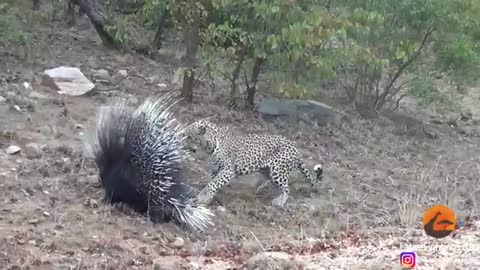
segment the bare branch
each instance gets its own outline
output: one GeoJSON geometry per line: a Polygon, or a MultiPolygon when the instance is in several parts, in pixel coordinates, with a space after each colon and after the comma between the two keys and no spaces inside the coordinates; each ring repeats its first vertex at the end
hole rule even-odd
{"type": "Polygon", "coordinates": [[[389,90],[400,76],[407,67],[412,63],[420,56],[421,52],[425,46],[428,39],[434,31],[434,29],[433,28],[428,30],[426,34],[424,36],[420,46],[412,56],[412,57],[405,62],[399,69],[395,74],[389,84],[386,88],[386,90],[389,90]]]}
{"type": "Polygon", "coordinates": [[[247,72],[245,66],[243,68],[244,73],[244,77],[245,85],[247,88],[250,88],[250,85],[249,84],[247,72]]]}
{"type": "Polygon", "coordinates": [[[414,62],[420,55],[426,44],[428,39],[435,30],[434,28],[430,28],[426,33],[423,38],[420,46],[419,47],[411,57],[403,64],[400,67],[394,75],[390,80],[389,84],[384,88],[384,92],[378,100],[380,101],[375,103],[375,109],[377,109],[383,106],[387,97],[391,91],[390,91],[394,84],[408,66],[414,62]]]}
{"type": "Polygon", "coordinates": [[[393,110],[394,111],[398,110],[400,102],[403,98],[407,96],[407,94],[405,94],[401,95],[398,99],[397,98],[396,105],[393,110]]]}

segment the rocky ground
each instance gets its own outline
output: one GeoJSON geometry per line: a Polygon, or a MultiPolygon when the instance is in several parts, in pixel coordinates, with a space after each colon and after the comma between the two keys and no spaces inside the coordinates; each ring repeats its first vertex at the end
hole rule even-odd
{"type": "MultiPolygon", "coordinates": [[[[310,165],[320,162],[326,165],[323,192],[313,194],[299,174],[292,175],[292,195],[288,211],[282,212],[269,206],[276,191],[268,188],[260,194],[253,195],[254,186],[260,177],[256,175],[241,177],[218,195],[218,202],[211,206],[217,215],[214,228],[204,235],[191,235],[170,224],[155,225],[120,206],[113,207],[102,204],[102,191],[91,186],[97,181],[95,168],[90,160],[82,157],[82,137],[93,125],[97,108],[116,96],[128,97],[133,105],[152,93],[164,93],[175,90],[177,83],[174,74],[177,67],[174,53],[164,50],[156,61],[134,53],[120,53],[103,49],[88,21],[81,21],[73,29],[37,27],[33,47],[32,61],[20,60],[12,44],[0,44],[0,113],[0,199],[0,265],[2,269],[399,269],[399,252],[411,249],[417,251],[419,269],[478,269],[480,261],[478,223],[479,175],[478,100],[475,89],[465,97],[463,111],[442,112],[419,108],[413,102],[406,102],[400,113],[393,113],[374,119],[366,119],[336,104],[331,105],[344,112],[338,120],[321,127],[312,125],[308,120],[272,123],[259,119],[255,114],[225,108],[221,93],[210,91],[209,82],[199,81],[196,86],[195,104],[175,106],[176,114],[181,121],[187,123],[199,118],[214,115],[216,122],[236,128],[241,132],[258,131],[284,135],[295,141],[310,165]],[[97,86],[93,91],[78,97],[63,95],[41,84],[43,70],[69,65],[78,68],[97,86]],[[436,240],[425,235],[419,226],[424,209],[436,203],[445,203],[455,210],[460,222],[460,229],[446,239],[436,240]]],[[[204,155],[195,154],[190,162],[191,184],[201,188],[208,180],[208,169],[204,155]]]]}

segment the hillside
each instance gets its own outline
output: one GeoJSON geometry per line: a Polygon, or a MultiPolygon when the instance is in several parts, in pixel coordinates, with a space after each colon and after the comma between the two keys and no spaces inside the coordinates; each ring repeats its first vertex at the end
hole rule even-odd
{"type": "MultiPolygon", "coordinates": [[[[422,109],[413,102],[406,102],[401,111],[377,118],[367,119],[341,105],[330,104],[346,114],[324,128],[305,122],[268,123],[250,112],[225,108],[221,93],[210,93],[208,83],[197,83],[194,105],[176,105],[176,116],[184,123],[216,114],[215,122],[235,128],[242,132],[254,131],[285,135],[296,142],[310,166],[319,161],[324,164],[325,176],[322,191],[318,194],[312,193],[299,174],[292,175],[292,192],[288,211],[283,212],[269,206],[275,192],[271,187],[258,195],[252,195],[256,181],[260,178],[255,175],[242,177],[223,190],[212,208],[216,211],[215,227],[206,234],[199,236],[185,233],[172,224],[154,224],[124,208],[107,206],[102,203],[102,191],[91,186],[97,181],[96,170],[91,161],[83,159],[81,136],[93,126],[98,107],[116,97],[129,97],[133,105],[151,94],[175,90],[173,75],[177,67],[173,53],[158,61],[133,53],[121,53],[103,48],[93,29],[85,18],[74,28],[57,28],[53,34],[48,27],[37,26],[33,44],[33,64],[28,64],[18,59],[9,43],[0,46],[0,96],[4,98],[0,103],[0,195],[2,199],[0,223],[0,266],[7,269],[399,269],[399,252],[414,247],[444,245],[441,252],[419,252],[418,269],[479,269],[480,236],[478,232],[479,170],[480,135],[477,131],[480,114],[476,105],[478,88],[472,89],[464,99],[463,111],[472,111],[471,116],[463,117],[459,111],[444,112],[422,109]],[[41,84],[42,71],[59,66],[76,66],[94,82],[97,70],[104,69],[111,75],[97,83],[93,92],[81,97],[62,96],[41,84]],[[441,240],[427,237],[421,229],[421,216],[426,208],[437,203],[443,203],[454,209],[462,225],[454,235],[441,240]],[[253,261],[252,256],[269,251],[276,252],[277,262],[253,261]],[[20,146],[21,152],[11,155],[5,152],[12,145],[20,146]],[[124,70],[133,75],[122,79],[119,70],[124,70]],[[23,82],[29,82],[32,89],[25,89],[23,82]],[[284,268],[274,266],[280,261],[284,268]],[[168,86],[158,87],[159,82],[168,86]]],[[[201,188],[208,180],[208,168],[203,154],[192,154],[189,169],[191,185],[201,188]]]]}

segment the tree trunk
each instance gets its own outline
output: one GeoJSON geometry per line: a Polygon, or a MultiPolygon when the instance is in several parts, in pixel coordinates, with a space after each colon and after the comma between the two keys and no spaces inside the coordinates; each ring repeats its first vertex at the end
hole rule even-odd
{"type": "Polygon", "coordinates": [[[186,48],[186,52],[185,59],[188,65],[189,64],[194,64],[197,51],[198,51],[199,39],[199,17],[200,16],[196,15],[192,23],[188,23],[188,25],[185,25],[184,36],[184,40],[186,48]]]}
{"type": "Polygon", "coordinates": [[[293,66],[292,81],[293,79],[294,83],[298,84],[300,80],[300,78],[307,70],[305,60],[302,58],[301,58],[294,61],[293,66]]]}
{"type": "Polygon", "coordinates": [[[158,21],[157,24],[156,30],[153,42],[153,45],[157,50],[161,48],[164,30],[165,29],[164,25],[166,20],[166,16],[168,16],[164,13],[165,14],[159,15],[161,16],[158,21]]]}
{"type": "MultiPolygon", "coordinates": [[[[80,17],[82,17],[85,13],[82,8],[79,8],[77,16],[80,17]]],[[[79,0],[71,0],[74,1],[75,4],[78,5],[77,1],[79,0]]]]}
{"type": "Polygon", "coordinates": [[[181,96],[186,102],[191,103],[193,100],[193,89],[195,74],[194,69],[190,68],[186,68],[184,72],[183,83],[181,92],[181,96]]]}
{"type": "Polygon", "coordinates": [[[40,8],[40,0],[33,0],[33,5],[32,9],[35,10],[39,10],[40,8]]]}
{"type": "Polygon", "coordinates": [[[185,99],[186,102],[191,103],[193,100],[193,93],[194,75],[195,75],[194,71],[196,63],[196,55],[198,50],[199,42],[199,23],[200,15],[197,10],[194,15],[193,21],[190,24],[187,19],[184,25],[184,42],[186,49],[186,54],[184,59],[185,65],[185,69],[183,83],[181,93],[181,97],[185,99]]]}
{"type": "Polygon", "coordinates": [[[231,86],[230,93],[230,100],[231,106],[236,106],[237,92],[237,81],[240,76],[240,72],[243,65],[246,54],[246,50],[243,46],[239,48],[237,55],[237,62],[235,67],[231,75],[230,82],[231,86]]]}
{"type": "Polygon", "coordinates": [[[103,8],[99,5],[98,5],[96,0],[76,0],[77,4],[79,5],[81,10],[88,16],[91,22],[94,26],[104,45],[111,48],[119,48],[119,46],[113,37],[106,31],[105,26],[107,21],[107,17],[104,13],[103,8]]]}
{"type": "Polygon", "coordinates": [[[266,59],[262,58],[256,58],[254,64],[252,71],[252,74],[250,82],[247,86],[246,93],[246,108],[250,110],[254,109],[255,101],[256,87],[258,82],[258,78],[262,69],[264,63],[265,63],[266,59]]]}
{"type": "Polygon", "coordinates": [[[68,0],[67,4],[66,17],[67,25],[70,26],[74,26],[76,23],[76,17],[75,10],[76,0],[68,0]]]}
{"type": "Polygon", "coordinates": [[[246,97],[246,107],[248,110],[252,110],[254,108],[255,100],[256,86],[252,85],[254,86],[251,86],[247,87],[246,92],[247,96],[246,97]]]}

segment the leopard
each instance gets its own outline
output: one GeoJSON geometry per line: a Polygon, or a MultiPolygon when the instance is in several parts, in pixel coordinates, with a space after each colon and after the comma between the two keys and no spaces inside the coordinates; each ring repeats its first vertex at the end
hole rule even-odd
{"type": "Polygon", "coordinates": [[[277,208],[284,209],[290,193],[289,182],[289,175],[294,169],[298,169],[310,183],[315,193],[319,191],[323,176],[323,169],[321,164],[316,164],[313,169],[315,178],[311,173],[304,162],[300,153],[293,142],[281,135],[249,133],[238,135],[226,126],[220,126],[207,119],[201,119],[189,125],[184,131],[186,141],[202,148],[211,156],[210,161],[213,165],[212,178],[196,197],[196,202],[206,205],[210,204],[219,190],[232,181],[235,177],[259,172],[267,176],[267,181],[257,187],[256,194],[271,182],[280,190],[280,194],[271,201],[272,205],[277,208]]]}

